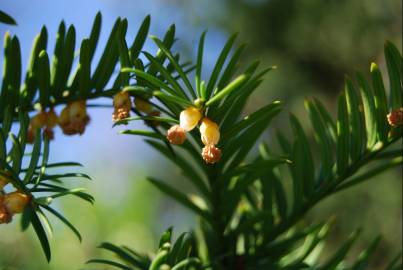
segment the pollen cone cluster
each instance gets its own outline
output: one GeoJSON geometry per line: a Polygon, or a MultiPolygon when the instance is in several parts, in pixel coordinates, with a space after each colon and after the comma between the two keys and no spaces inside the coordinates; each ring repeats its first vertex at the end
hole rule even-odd
{"type": "Polygon", "coordinates": [[[202,156],[204,160],[208,163],[213,164],[217,162],[221,159],[221,150],[213,145],[206,145],[202,150],[202,156]]]}
{"type": "Polygon", "coordinates": [[[129,93],[125,91],[121,91],[114,96],[113,101],[114,111],[112,115],[112,120],[115,122],[129,117],[130,115],[130,111],[132,107],[132,105],[129,93]]]}
{"type": "Polygon", "coordinates": [[[186,139],[186,133],[184,129],[179,125],[173,125],[167,132],[167,138],[170,143],[175,145],[179,145],[184,143],[186,139]]]}
{"type": "Polygon", "coordinates": [[[4,194],[3,188],[9,183],[8,177],[4,176],[9,174],[1,169],[0,180],[0,224],[6,223],[10,223],[14,214],[22,213],[30,200],[30,196],[27,195],[19,191],[16,191],[9,193],[4,194]]]}
{"type": "Polygon", "coordinates": [[[188,107],[180,113],[179,125],[175,125],[170,128],[167,132],[167,136],[168,141],[172,144],[183,144],[186,139],[186,132],[193,130],[199,123],[200,125],[199,129],[201,136],[201,140],[205,146],[202,150],[202,156],[204,160],[208,163],[212,164],[218,162],[221,157],[221,150],[215,146],[219,143],[220,135],[219,126],[215,122],[208,118],[203,116],[200,109],[193,107],[188,107]]]}
{"type": "Polygon", "coordinates": [[[27,138],[27,142],[29,143],[33,143],[35,139],[36,130],[44,128],[43,132],[44,136],[51,140],[54,138],[54,134],[53,130],[56,125],[57,125],[58,121],[58,117],[52,108],[48,110],[50,111],[42,111],[32,117],[28,128],[27,138]]]}
{"type": "Polygon", "coordinates": [[[403,108],[399,108],[399,109],[394,110],[387,115],[387,119],[389,124],[394,127],[402,126],[403,124],[403,108]]]}
{"type": "Polygon", "coordinates": [[[64,134],[69,135],[80,134],[80,135],[84,133],[86,127],[90,120],[90,118],[87,113],[86,106],[86,102],[82,100],[78,101],[75,101],[69,104],[63,109],[59,118],[59,124],[64,134]]]}

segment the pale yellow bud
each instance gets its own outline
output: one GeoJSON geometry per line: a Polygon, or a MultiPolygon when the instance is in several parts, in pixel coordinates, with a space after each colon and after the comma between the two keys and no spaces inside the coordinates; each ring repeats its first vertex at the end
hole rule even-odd
{"type": "Polygon", "coordinates": [[[213,164],[217,162],[221,159],[221,150],[213,145],[206,145],[202,150],[202,156],[204,160],[208,163],[213,164]]]}
{"type": "Polygon", "coordinates": [[[399,109],[394,110],[387,115],[387,119],[389,124],[394,127],[397,127],[403,125],[403,108],[399,108],[399,109]]]}
{"type": "Polygon", "coordinates": [[[21,192],[15,191],[16,192],[9,193],[4,196],[3,203],[5,207],[10,214],[22,213],[26,206],[29,202],[31,198],[27,195],[21,192]]]}
{"type": "Polygon", "coordinates": [[[180,114],[180,126],[187,132],[192,130],[192,129],[196,127],[202,116],[200,110],[194,107],[188,107],[187,109],[183,110],[180,114]]]}
{"type": "Polygon", "coordinates": [[[220,137],[220,133],[218,125],[214,122],[207,118],[203,118],[202,122],[200,126],[201,139],[204,144],[207,145],[216,145],[219,141],[220,137]]]}
{"type": "Polygon", "coordinates": [[[178,125],[173,125],[167,132],[167,136],[166,136],[169,142],[176,145],[183,144],[186,139],[186,135],[185,131],[182,127],[178,125]]]}

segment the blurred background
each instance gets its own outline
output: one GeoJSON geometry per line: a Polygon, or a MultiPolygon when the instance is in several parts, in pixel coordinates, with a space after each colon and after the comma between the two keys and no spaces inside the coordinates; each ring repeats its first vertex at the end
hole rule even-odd
{"type": "MultiPolygon", "coordinates": [[[[333,112],[336,105],[336,96],[342,88],[345,75],[353,75],[355,70],[368,71],[371,61],[377,62],[384,69],[383,46],[385,40],[392,40],[400,49],[402,40],[402,2],[395,0],[325,0],[298,1],[294,0],[203,0],[150,0],[146,1],[130,0],[28,0],[8,1],[2,0],[0,8],[12,16],[18,21],[18,26],[0,25],[1,42],[6,31],[17,34],[22,44],[22,56],[25,67],[28,58],[32,41],[44,24],[49,28],[49,48],[53,48],[58,25],[62,19],[76,27],[78,40],[88,35],[96,12],[101,10],[103,17],[102,33],[98,52],[95,57],[99,57],[114,21],[119,16],[128,18],[129,24],[128,37],[132,40],[143,18],[148,14],[152,16],[151,33],[161,37],[171,23],[176,23],[178,41],[174,47],[190,60],[195,60],[195,50],[200,33],[207,29],[205,69],[211,71],[215,59],[231,32],[239,32],[238,44],[246,43],[248,46],[243,58],[246,64],[259,58],[264,66],[276,65],[278,69],[268,74],[265,81],[249,103],[247,110],[252,111],[264,104],[276,99],[284,100],[288,106],[275,125],[287,132],[286,119],[290,110],[307,121],[302,101],[305,97],[316,96],[333,112]]],[[[87,259],[105,255],[96,248],[103,240],[129,246],[140,251],[152,251],[156,246],[159,235],[168,227],[173,225],[176,233],[192,230],[197,221],[193,215],[169,199],[164,197],[144,179],[148,175],[164,177],[168,181],[183,185],[180,173],[143,143],[140,138],[117,134],[117,129],[111,129],[111,109],[91,109],[90,113],[92,121],[84,136],[66,137],[59,130],[51,146],[51,161],[78,161],[86,166],[81,171],[90,175],[95,181],[83,183],[96,198],[96,204],[92,206],[73,198],[61,199],[58,206],[77,226],[84,237],[83,243],[79,243],[73,234],[55,220],[55,234],[51,241],[53,256],[52,262],[47,264],[32,230],[28,233],[20,233],[17,218],[12,224],[0,226],[0,269],[48,270],[94,269],[83,264],[87,259]]],[[[363,226],[364,232],[358,246],[365,246],[378,234],[382,235],[382,244],[375,259],[376,265],[380,266],[402,249],[402,175],[400,169],[383,174],[371,181],[328,199],[309,213],[307,219],[314,221],[323,221],[332,216],[336,217],[337,221],[330,240],[325,248],[330,253],[354,229],[363,226]]],[[[145,49],[156,50],[149,41],[145,49]]]]}

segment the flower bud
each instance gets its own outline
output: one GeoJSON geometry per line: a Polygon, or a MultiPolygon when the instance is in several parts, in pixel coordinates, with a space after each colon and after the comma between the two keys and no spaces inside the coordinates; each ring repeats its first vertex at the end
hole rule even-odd
{"type": "Polygon", "coordinates": [[[39,112],[39,113],[32,117],[30,122],[30,126],[35,130],[39,128],[41,128],[46,125],[47,112],[39,112]]]}
{"type": "Polygon", "coordinates": [[[70,121],[80,121],[84,120],[87,116],[86,105],[85,101],[81,100],[80,101],[76,101],[69,104],[70,108],[69,113],[70,121]]]}
{"type": "Polygon", "coordinates": [[[182,127],[178,125],[173,125],[167,132],[167,133],[166,137],[171,144],[180,145],[178,144],[183,144],[186,139],[186,135],[185,131],[182,127]]]}
{"type": "Polygon", "coordinates": [[[131,102],[129,93],[126,91],[121,91],[114,96],[113,101],[113,106],[116,108],[131,108],[131,102]]]}
{"type": "Polygon", "coordinates": [[[87,113],[85,101],[76,101],[67,105],[62,111],[59,118],[59,124],[62,129],[64,134],[68,135],[79,134],[81,135],[85,130],[87,124],[89,123],[90,119],[87,113]]]}
{"type": "Polygon", "coordinates": [[[69,113],[70,108],[71,107],[67,106],[63,108],[61,112],[59,117],[58,122],[60,126],[67,125],[70,120],[69,113]]]}
{"type": "Polygon", "coordinates": [[[210,164],[213,164],[217,162],[221,159],[221,150],[213,145],[211,143],[210,145],[206,145],[202,150],[202,156],[205,161],[210,164]]]}
{"type": "Polygon", "coordinates": [[[200,110],[194,107],[188,107],[187,109],[183,110],[180,114],[180,126],[187,132],[192,130],[192,129],[196,127],[202,116],[200,110]]]}
{"type": "Polygon", "coordinates": [[[220,137],[220,133],[218,125],[214,122],[207,118],[203,118],[202,122],[200,126],[201,139],[204,144],[207,145],[216,145],[219,141],[220,137]]]}
{"type": "Polygon", "coordinates": [[[55,127],[58,123],[58,117],[53,109],[50,109],[46,114],[46,127],[51,129],[55,127]]]}
{"type": "Polygon", "coordinates": [[[29,202],[30,201],[30,197],[22,192],[16,191],[15,192],[9,193],[4,196],[3,203],[5,207],[10,214],[22,213],[26,206],[29,202]]]}
{"type": "Polygon", "coordinates": [[[45,127],[45,129],[44,134],[51,135],[53,135],[51,136],[46,136],[50,139],[54,138],[52,129],[56,126],[58,122],[58,118],[56,114],[53,109],[51,109],[47,112],[43,112],[45,111],[39,113],[32,118],[29,125],[27,133],[27,142],[31,144],[34,143],[37,129],[45,127]]]}
{"type": "Polygon", "coordinates": [[[37,129],[39,129],[46,125],[46,112],[39,112],[39,113],[32,117],[29,124],[27,134],[27,143],[28,143],[32,144],[35,140],[35,136],[37,129]]]}
{"type": "Polygon", "coordinates": [[[134,100],[135,107],[138,111],[142,112],[147,113],[147,114],[152,112],[153,108],[151,104],[151,103],[146,100],[139,97],[136,97],[134,100]]]}
{"type": "Polygon", "coordinates": [[[115,95],[113,101],[114,111],[112,115],[112,120],[115,122],[129,117],[131,108],[132,107],[129,93],[125,91],[121,91],[115,95]]]}
{"type": "Polygon", "coordinates": [[[387,119],[389,124],[394,127],[397,127],[403,125],[403,108],[399,108],[394,110],[387,115],[387,119]]]}
{"type": "Polygon", "coordinates": [[[35,132],[31,126],[29,126],[27,132],[27,143],[32,144],[34,143],[35,139],[35,132]]]}
{"type": "Polygon", "coordinates": [[[3,204],[3,197],[4,196],[0,195],[0,224],[9,223],[12,221],[12,214],[9,213],[6,208],[3,204]]]}
{"type": "Polygon", "coordinates": [[[53,140],[54,138],[54,132],[52,128],[50,128],[46,127],[43,132],[44,137],[48,139],[49,140],[53,140]]]}

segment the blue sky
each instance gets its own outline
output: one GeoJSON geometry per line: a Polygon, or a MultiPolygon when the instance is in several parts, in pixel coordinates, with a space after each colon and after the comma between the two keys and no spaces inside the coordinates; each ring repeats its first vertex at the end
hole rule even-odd
{"type": "MultiPolygon", "coordinates": [[[[179,1],[159,0],[144,1],[130,0],[72,0],[66,1],[44,0],[20,0],[18,1],[5,1],[0,5],[1,9],[5,11],[16,19],[18,26],[11,26],[0,24],[0,38],[2,43],[4,34],[7,31],[18,36],[21,44],[23,65],[25,69],[34,37],[38,34],[42,26],[46,25],[49,34],[48,49],[50,56],[52,53],[56,34],[60,21],[64,20],[67,25],[75,24],[78,41],[88,36],[96,13],[100,10],[103,16],[102,30],[98,49],[95,56],[95,63],[102,52],[104,44],[117,17],[127,18],[129,22],[128,33],[128,42],[132,41],[140,24],[146,15],[150,14],[152,18],[150,33],[161,37],[172,22],[177,25],[177,37],[180,39],[175,47],[191,57],[196,53],[193,47],[197,44],[200,33],[206,29],[199,27],[195,15],[205,12],[199,9],[190,15],[191,10],[184,11],[179,1]]],[[[94,169],[98,172],[100,160],[112,164],[115,169],[119,170],[126,166],[122,159],[128,158],[140,167],[147,166],[147,156],[151,159],[155,158],[151,150],[141,142],[141,138],[117,135],[117,129],[111,129],[111,109],[92,109],[90,113],[92,120],[89,127],[83,136],[66,137],[61,134],[60,130],[56,131],[56,140],[52,143],[51,158],[55,161],[71,160],[75,159],[94,169]]],[[[205,63],[208,70],[225,41],[227,34],[213,27],[209,27],[208,36],[206,44],[206,58],[205,63]]],[[[149,40],[144,49],[154,51],[155,47],[149,40]]],[[[137,129],[142,124],[136,123],[137,129]]]]}

